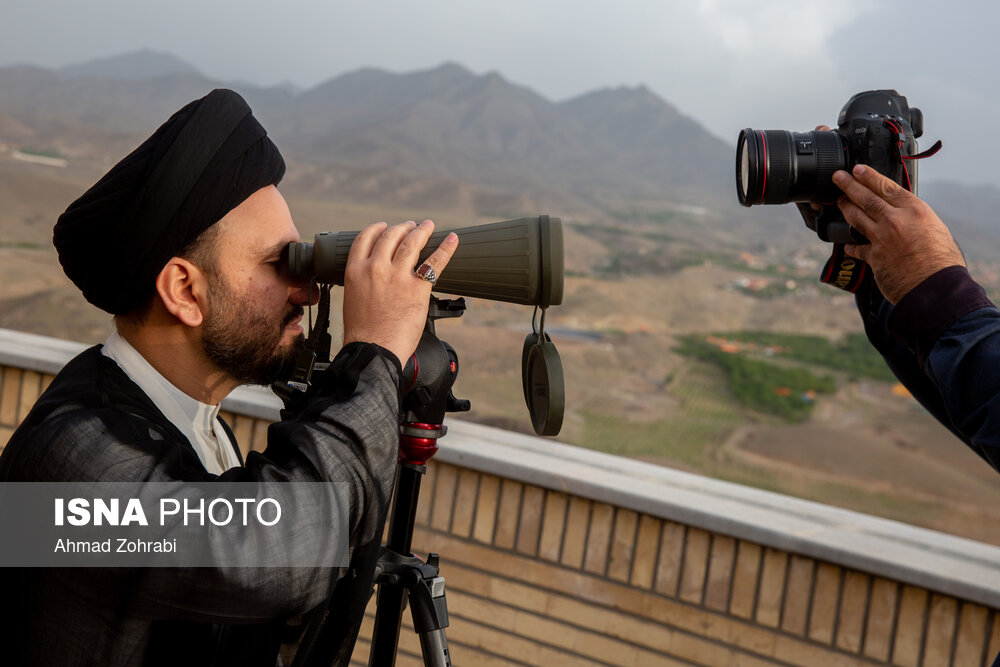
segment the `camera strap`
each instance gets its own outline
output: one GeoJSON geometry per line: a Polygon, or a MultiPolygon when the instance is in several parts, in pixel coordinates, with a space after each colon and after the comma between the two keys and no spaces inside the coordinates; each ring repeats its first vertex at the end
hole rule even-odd
{"type": "Polygon", "coordinates": [[[847,255],[844,249],[844,244],[837,243],[833,245],[833,251],[821,274],[821,282],[828,284],[854,294],[866,280],[871,280],[871,272],[869,267],[864,261],[847,255]]]}
{"type": "Polygon", "coordinates": [[[314,324],[312,317],[312,292],[314,284],[309,285],[309,336],[305,341],[302,349],[296,356],[294,368],[288,380],[274,382],[271,387],[275,394],[288,406],[306,394],[312,384],[313,373],[325,370],[330,366],[331,337],[328,330],[331,293],[331,285],[324,283],[319,285],[319,298],[317,319],[314,324]]]}
{"type": "Polygon", "coordinates": [[[943,145],[941,140],[937,140],[931,147],[917,154],[910,156],[901,156],[901,160],[918,160],[933,156],[940,151],[943,145]]]}

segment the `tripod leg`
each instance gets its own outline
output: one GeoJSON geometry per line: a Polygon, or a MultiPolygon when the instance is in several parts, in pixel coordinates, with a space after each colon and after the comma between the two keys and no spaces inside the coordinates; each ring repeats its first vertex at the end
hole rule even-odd
{"type": "Polygon", "coordinates": [[[420,633],[420,641],[424,664],[430,667],[451,667],[451,662],[444,628],[441,629],[420,633]]]}
{"type": "Polygon", "coordinates": [[[380,583],[376,599],[376,615],[369,657],[369,667],[392,667],[395,663],[396,654],[400,629],[400,620],[403,613],[404,591],[399,585],[391,585],[380,583]]]}
{"type": "Polygon", "coordinates": [[[434,667],[451,667],[450,655],[444,630],[449,625],[445,592],[445,579],[439,576],[439,558],[437,554],[429,554],[426,563],[413,556],[404,556],[385,550],[379,562],[380,572],[377,579],[380,583],[376,623],[369,663],[370,667],[391,667],[394,663],[399,631],[399,616],[402,610],[402,595],[405,589],[409,600],[414,630],[419,636],[425,664],[434,667]]]}
{"type": "Polygon", "coordinates": [[[437,554],[429,554],[427,564],[423,580],[409,589],[409,596],[414,628],[419,636],[425,665],[432,667],[451,667],[451,660],[444,628],[449,625],[445,589],[445,579],[437,575],[439,571],[437,554]]]}
{"type": "Polygon", "coordinates": [[[408,571],[407,563],[413,563],[400,554],[410,554],[412,536],[421,478],[426,470],[426,466],[402,463],[399,468],[389,524],[389,537],[387,546],[379,560],[378,573],[375,580],[379,584],[376,605],[376,616],[369,659],[370,667],[392,667],[395,663],[395,658],[404,606],[406,582],[421,575],[403,578],[408,571]]]}

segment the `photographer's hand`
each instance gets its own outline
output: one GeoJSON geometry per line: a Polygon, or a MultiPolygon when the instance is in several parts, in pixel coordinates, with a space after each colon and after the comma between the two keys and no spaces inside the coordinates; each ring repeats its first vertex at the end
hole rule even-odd
{"type": "Polygon", "coordinates": [[[837,171],[832,178],[845,194],[837,203],[847,222],[870,240],[870,245],[849,244],[845,246],[846,254],[865,261],[871,267],[876,283],[887,300],[895,304],[912,289],[941,269],[957,265],[965,266],[965,260],[947,227],[925,202],[870,167],[855,165],[852,175],[845,171],[837,171]]]}
{"type": "MultiPolygon", "coordinates": [[[[412,221],[389,227],[384,222],[371,225],[358,234],[349,252],[344,281],[344,344],[355,342],[375,343],[393,352],[404,367],[417,345],[425,325],[432,285],[414,274],[414,270],[420,254],[434,228],[433,221],[426,220],[418,226],[412,221]]],[[[451,233],[427,259],[439,276],[446,267],[458,245],[458,237],[451,233]]]]}

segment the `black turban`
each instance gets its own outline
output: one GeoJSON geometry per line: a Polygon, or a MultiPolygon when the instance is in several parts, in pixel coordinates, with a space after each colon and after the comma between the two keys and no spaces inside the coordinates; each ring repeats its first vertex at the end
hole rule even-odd
{"type": "Polygon", "coordinates": [[[155,279],[170,258],[180,254],[200,234],[259,189],[280,182],[285,170],[284,160],[242,97],[231,90],[217,89],[183,107],[128,156],[123,159],[60,216],[54,228],[54,244],[65,272],[91,303],[113,314],[127,313],[137,307],[153,294],[155,279]]]}

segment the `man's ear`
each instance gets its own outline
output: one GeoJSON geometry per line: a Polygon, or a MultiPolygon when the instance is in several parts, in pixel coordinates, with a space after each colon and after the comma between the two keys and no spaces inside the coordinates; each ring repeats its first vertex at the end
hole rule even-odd
{"type": "Polygon", "coordinates": [[[202,270],[189,261],[179,257],[172,257],[158,275],[155,283],[158,294],[167,311],[185,325],[195,327],[201,324],[207,311],[207,278],[202,270]]]}

